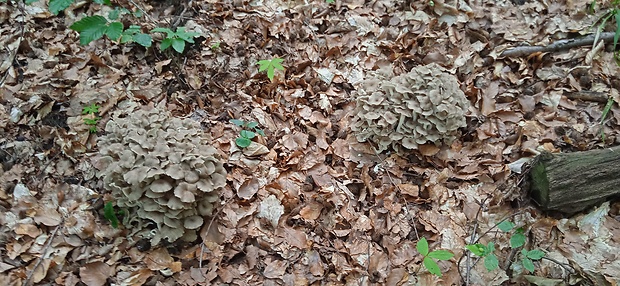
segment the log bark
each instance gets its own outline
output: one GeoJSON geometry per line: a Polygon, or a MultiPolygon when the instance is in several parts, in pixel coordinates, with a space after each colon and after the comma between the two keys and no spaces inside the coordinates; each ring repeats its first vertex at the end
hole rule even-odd
{"type": "Polygon", "coordinates": [[[600,203],[613,196],[620,194],[620,146],[611,148],[581,152],[553,154],[546,152],[541,153],[533,162],[529,171],[531,198],[545,210],[551,210],[571,214],[581,211],[600,203]]]}

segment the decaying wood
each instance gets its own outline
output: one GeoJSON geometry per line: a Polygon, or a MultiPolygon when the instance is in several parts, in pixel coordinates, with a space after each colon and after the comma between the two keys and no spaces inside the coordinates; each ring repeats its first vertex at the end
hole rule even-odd
{"type": "MultiPolygon", "coordinates": [[[[501,53],[499,57],[518,57],[530,55],[530,54],[540,52],[555,52],[569,49],[582,46],[591,45],[595,42],[596,34],[591,34],[584,37],[580,38],[560,40],[553,43],[547,46],[522,46],[506,50],[501,53]]],[[[609,42],[613,41],[615,33],[613,32],[604,32],[600,34],[598,40],[600,41],[609,42]]]]}
{"type": "Polygon", "coordinates": [[[540,154],[534,161],[529,172],[531,196],[543,209],[558,211],[569,214],[579,212],[604,201],[612,196],[620,194],[620,146],[611,148],[581,152],[554,154],[546,152],[540,154]]]}

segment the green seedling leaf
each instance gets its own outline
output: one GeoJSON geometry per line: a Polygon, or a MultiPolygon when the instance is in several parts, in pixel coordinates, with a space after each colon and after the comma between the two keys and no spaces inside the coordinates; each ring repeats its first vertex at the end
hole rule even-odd
{"type": "Polygon", "coordinates": [[[100,118],[97,117],[93,119],[87,118],[84,119],[84,123],[88,125],[96,125],[98,121],[100,118]]]}
{"type": "Polygon", "coordinates": [[[428,255],[428,257],[440,260],[450,260],[454,255],[454,254],[446,250],[437,250],[430,252],[428,255]]]}
{"type": "Polygon", "coordinates": [[[243,120],[236,119],[232,119],[229,121],[237,126],[242,127],[243,127],[245,123],[243,120]]]}
{"type": "Polygon", "coordinates": [[[613,42],[613,49],[615,52],[617,44],[620,37],[620,14],[618,10],[614,10],[616,25],[616,29],[613,42]]]}
{"type": "Polygon", "coordinates": [[[510,239],[510,242],[511,248],[518,248],[523,246],[524,244],[525,246],[526,238],[524,234],[522,229],[519,229],[515,234],[514,233],[510,239]]]}
{"type": "Polygon", "coordinates": [[[257,136],[256,135],[254,132],[246,130],[241,130],[240,133],[240,137],[250,139],[252,139],[257,136]]]}
{"type": "Polygon", "coordinates": [[[266,71],[267,71],[267,76],[272,82],[275,75],[275,69],[282,70],[284,70],[284,68],[281,64],[284,60],[280,58],[274,58],[271,60],[261,60],[256,63],[259,65],[259,72],[266,71]]]}
{"type": "Polygon", "coordinates": [[[441,277],[442,275],[441,271],[438,265],[434,260],[429,257],[425,257],[423,260],[423,264],[426,269],[432,274],[437,275],[435,276],[441,277]]]}
{"type": "Polygon", "coordinates": [[[257,127],[258,125],[258,123],[256,122],[251,122],[247,123],[246,127],[252,129],[257,127]]]}
{"type": "Polygon", "coordinates": [[[180,38],[176,38],[172,39],[172,45],[173,49],[179,53],[181,53],[184,51],[185,45],[185,40],[180,38]]]}
{"type": "Polygon", "coordinates": [[[165,37],[169,38],[171,38],[173,37],[175,33],[171,30],[167,28],[158,27],[153,29],[152,28],[151,32],[158,32],[165,33],[168,35],[165,37]]]}
{"type": "Polygon", "coordinates": [[[241,137],[237,138],[236,138],[235,142],[237,146],[241,148],[245,148],[249,146],[250,146],[252,141],[249,139],[241,137]]]}
{"type": "Polygon", "coordinates": [[[256,133],[260,134],[261,136],[265,136],[265,132],[264,134],[263,130],[259,129],[255,128],[257,129],[255,129],[256,133]]]}
{"type": "Polygon", "coordinates": [[[106,32],[108,30],[107,21],[104,17],[98,15],[86,17],[74,23],[70,27],[71,29],[78,32],[80,35],[80,45],[86,45],[93,41],[98,39],[102,37],[106,32]]]}
{"type": "Polygon", "coordinates": [[[75,0],[50,0],[48,6],[49,11],[54,15],[58,15],[59,12],[63,11],[71,5],[74,1],[75,0]]]}
{"type": "Polygon", "coordinates": [[[479,256],[481,257],[485,255],[486,249],[486,247],[482,244],[474,244],[472,245],[466,245],[465,248],[471,251],[474,255],[479,256]]]}
{"type": "Polygon", "coordinates": [[[92,134],[97,133],[97,127],[95,126],[91,126],[89,129],[89,133],[90,133],[92,134]]]}
{"type": "Polygon", "coordinates": [[[511,222],[507,220],[503,220],[498,226],[498,228],[504,232],[508,232],[513,229],[515,225],[511,222]]]}
{"type": "Polygon", "coordinates": [[[108,25],[108,27],[105,33],[109,39],[116,40],[120,38],[122,34],[123,30],[123,24],[119,22],[113,22],[108,25]]]}
{"type": "Polygon", "coordinates": [[[535,249],[536,250],[527,251],[524,253],[522,252],[524,255],[526,257],[533,260],[538,260],[542,259],[545,255],[545,252],[535,249]]]}
{"type": "Polygon", "coordinates": [[[116,215],[113,204],[112,202],[107,202],[104,207],[104,216],[111,224],[114,229],[118,228],[119,222],[119,221],[116,215]]]}
{"type": "Polygon", "coordinates": [[[484,264],[485,268],[489,271],[492,271],[498,268],[499,266],[499,262],[495,254],[491,253],[484,258],[484,264]]]}
{"type": "Polygon", "coordinates": [[[25,3],[26,5],[30,5],[31,4],[40,1],[38,0],[26,0],[25,3]]]}
{"type": "Polygon", "coordinates": [[[110,0],[93,0],[94,3],[98,4],[111,6],[111,4],[110,0]]]}
{"type": "Polygon", "coordinates": [[[163,51],[170,47],[172,45],[172,41],[174,41],[170,38],[166,38],[161,42],[160,47],[160,49],[163,51]]]}
{"type": "Polygon", "coordinates": [[[331,4],[335,3],[335,0],[326,0],[326,3],[331,4]]]}
{"type": "Polygon", "coordinates": [[[427,256],[429,252],[429,248],[428,243],[425,237],[422,237],[417,243],[416,248],[420,254],[421,254],[426,257],[427,256]]]}
{"type": "Polygon", "coordinates": [[[151,47],[152,43],[152,38],[150,35],[142,33],[138,33],[133,36],[133,41],[146,48],[151,47]]]}
{"type": "Polygon", "coordinates": [[[534,272],[535,268],[533,261],[527,258],[523,258],[522,260],[522,264],[526,270],[527,269],[530,273],[533,272],[534,272]]]}
{"type": "Polygon", "coordinates": [[[86,106],[83,109],[82,114],[93,114],[97,113],[100,107],[100,106],[97,105],[93,103],[93,104],[86,106]]]}

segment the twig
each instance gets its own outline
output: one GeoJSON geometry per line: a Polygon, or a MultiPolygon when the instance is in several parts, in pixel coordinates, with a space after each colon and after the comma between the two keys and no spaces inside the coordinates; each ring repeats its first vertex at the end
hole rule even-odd
{"type": "MultiPolygon", "coordinates": [[[[555,52],[569,49],[582,46],[591,45],[594,43],[597,36],[596,34],[591,34],[581,38],[560,40],[546,46],[522,46],[506,50],[501,53],[499,57],[520,57],[529,55],[533,53],[542,52],[555,52]]],[[[608,42],[613,40],[615,33],[613,32],[604,32],[600,34],[599,38],[597,38],[601,41],[608,42]]]]}
{"type": "Polygon", "coordinates": [[[43,251],[41,255],[38,259],[31,271],[28,273],[27,278],[22,285],[22,286],[26,286],[30,285],[32,279],[35,271],[40,266],[42,262],[45,258],[54,238],[64,223],[64,218],[63,218],[59,225],[55,228],[51,235],[48,239],[45,246],[43,247],[43,251]]]}
{"type": "MultiPolygon", "coordinates": [[[[217,216],[221,213],[222,209],[223,208],[219,208],[215,215],[212,218],[205,232],[205,236],[208,234],[212,225],[212,224],[217,216]]],[[[199,260],[199,266],[200,270],[202,267],[202,263],[203,259],[202,259],[204,252],[204,248],[205,244],[204,241],[204,237],[201,246],[201,252],[199,260]]],[[[227,200],[224,204],[224,205],[228,205],[228,203],[234,198],[234,194],[232,197],[227,200]]]]}
{"type": "Polygon", "coordinates": [[[189,7],[191,7],[193,3],[193,0],[190,0],[187,4],[183,6],[183,9],[176,19],[172,24],[171,29],[174,30],[180,25],[182,19],[184,19],[183,15],[184,15],[188,8],[189,7]]]}

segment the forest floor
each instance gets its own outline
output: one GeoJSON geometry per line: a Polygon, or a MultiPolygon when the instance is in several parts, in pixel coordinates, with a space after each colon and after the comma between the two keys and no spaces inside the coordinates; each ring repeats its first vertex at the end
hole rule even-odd
{"type": "Polygon", "coordinates": [[[82,46],[77,33],[68,27],[84,15],[104,15],[111,8],[90,2],[77,2],[57,16],[49,13],[46,0],[25,5],[11,1],[0,3],[0,80],[0,285],[503,285],[618,285],[620,277],[620,203],[608,203],[571,217],[539,211],[521,184],[520,163],[541,151],[572,152],[604,148],[619,144],[619,70],[609,45],[584,46],[551,53],[536,53],[520,57],[500,57],[503,50],[525,45],[543,45],[596,32],[592,25],[605,14],[610,2],[597,3],[592,12],[586,1],[423,1],[353,0],[319,1],[118,0],[112,3],[132,11],[143,10],[147,17],[126,19],[125,25],[139,23],[145,30],[176,25],[201,34],[181,54],[160,50],[158,41],[147,49],[134,43],[122,44],[104,38],[82,46]],[[130,106],[157,107],[175,117],[199,121],[206,135],[204,141],[217,149],[227,172],[227,184],[220,192],[213,216],[206,219],[195,242],[141,245],[129,225],[113,228],[104,215],[104,203],[112,199],[97,171],[98,138],[106,134],[105,125],[116,114],[127,113],[130,106]],[[443,67],[457,78],[472,107],[467,115],[467,125],[453,143],[402,152],[375,152],[371,142],[358,142],[350,129],[357,90],[373,70],[388,67],[397,75],[432,62],[443,67]],[[240,130],[229,119],[257,122],[266,135],[255,138],[256,153],[242,152],[234,144],[240,130]],[[416,244],[425,237],[431,250],[449,250],[455,257],[438,263],[442,276],[433,275],[425,268],[416,244]],[[473,243],[494,244],[500,267],[491,271],[464,247],[473,243]],[[524,269],[520,249],[511,250],[510,239],[517,232],[525,237],[524,249],[545,251],[545,258],[534,261],[534,273],[524,269]],[[273,81],[260,71],[257,61],[282,57],[285,70],[276,70],[273,81]],[[82,109],[93,104],[100,106],[96,133],[89,132],[82,109]],[[506,219],[519,229],[504,234],[496,225],[506,219]],[[596,94],[602,101],[584,100],[575,94],[596,94]],[[608,96],[615,102],[601,125],[608,96]],[[283,211],[264,215],[265,204],[283,211]]]}

